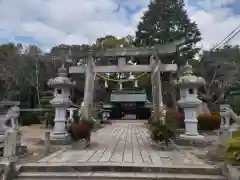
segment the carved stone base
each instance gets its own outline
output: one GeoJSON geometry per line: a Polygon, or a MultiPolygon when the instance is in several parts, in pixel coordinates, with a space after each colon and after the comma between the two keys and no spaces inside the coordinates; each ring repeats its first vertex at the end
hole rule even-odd
{"type": "Polygon", "coordinates": [[[69,139],[69,134],[67,133],[62,133],[60,134],[52,132],[50,136],[50,139],[53,140],[64,140],[69,139]]]}
{"type": "Polygon", "coordinates": [[[181,133],[180,138],[187,140],[194,140],[192,141],[197,140],[204,140],[204,136],[202,135],[193,135],[195,136],[186,134],[182,134],[181,133]]]}
{"type": "Polygon", "coordinates": [[[204,136],[200,135],[195,136],[191,136],[186,134],[181,134],[175,141],[175,142],[177,145],[192,146],[203,146],[204,143],[205,145],[204,136]]]}

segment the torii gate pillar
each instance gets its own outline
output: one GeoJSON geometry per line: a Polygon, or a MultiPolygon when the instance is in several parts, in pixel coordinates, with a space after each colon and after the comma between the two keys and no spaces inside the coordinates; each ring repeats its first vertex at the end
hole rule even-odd
{"type": "Polygon", "coordinates": [[[91,113],[93,102],[94,84],[94,82],[95,74],[93,70],[94,66],[94,62],[92,57],[88,57],[87,62],[86,72],[85,81],[84,94],[84,98],[83,102],[84,102],[82,114],[84,118],[90,119],[92,118],[91,113]]]}
{"type": "MultiPolygon", "coordinates": [[[[160,120],[160,118],[161,118],[159,113],[161,112],[162,114],[163,107],[162,92],[161,75],[161,71],[160,67],[161,65],[161,61],[155,57],[152,56],[151,58],[152,68],[151,80],[152,84],[152,89],[153,107],[153,114],[154,120],[160,120]]],[[[162,119],[162,120],[164,124],[164,119],[162,119]]]]}

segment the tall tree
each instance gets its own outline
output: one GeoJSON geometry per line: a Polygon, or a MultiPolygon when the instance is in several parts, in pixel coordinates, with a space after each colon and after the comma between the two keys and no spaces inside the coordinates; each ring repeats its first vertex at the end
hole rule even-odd
{"type": "Polygon", "coordinates": [[[112,48],[123,47],[127,47],[132,46],[133,38],[133,37],[129,35],[125,37],[119,38],[116,37],[111,35],[107,35],[109,36],[102,37],[97,39],[96,42],[95,46],[97,46],[99,48],[112,48]]]}
{"type": "Polygon", "coordinates": [[[182,58],[178,60],[178,63],[181,64],[185,63],[186,60],[193,58],[195,54],[200,50],[194,46],[196,43],[201,40],[201,35],[195,22],[191,22],[185,9],[184,8],[184,4],[183,0],[153,0],[149,2],[148,10],[143,14],[142,21],[138,24],[136,33],[135,46],[151,46],[159,44],[164,44],[176,40],[183,38],[187,38],[187,40],[181,48],[181,56],[182,58]]]}
{"type": "Polygon", "coordinates": [[[219,104],[228,94],[230,87],[240,83],[240,60],[239,62],[240,56],[240,50],[239,46],[224,46],[223,48],[212,51],[204,51],[200,61],[192,61],[195,68],[196,73],[204,78],[206,82],[204,86],[203,94],[201,94],[202,98],[210,104],[219,104]]]}
{"type": "Polygon", "coordinates": [[[19,53],[23,46],[19,44],[16,46],[12,44],[6,44],[0,46],[0,54],[1,58],[0,65],[0,100],[8,100],[14,98],[15,100],[16,96],[16,95],[20,93],[21,97],[18,98],[22,99],[23,96],[24,98],[25,99],[29,99],[31,92],[36,91],[35,65],[35,63],[30,56],[24,56],[24,57],[19,53]]]}

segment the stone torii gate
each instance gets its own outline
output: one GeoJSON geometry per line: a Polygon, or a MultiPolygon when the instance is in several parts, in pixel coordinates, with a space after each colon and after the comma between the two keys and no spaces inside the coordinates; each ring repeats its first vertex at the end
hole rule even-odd
{"type": "Polygon", "coordinates": [[[153,108],[154,114],[158,115],[158,111],[159,112],[163,105],[162,99],[161,76],[161,72],[174,72],[178,69],[176,64],[162,64],[161,60],[158,57],[158,55],[173,54],[177,52],[177,47],[185,41],[181,40],[170,43],[153,47],[143,47],[121,48],[109,49],[102,51],[98,51],[94,53],[88,53],[87,55],[79,54],[78,58],[79,57],[87,57],[87,64],[85,67],[79,66],[73,66],[69,67],[69,73],[71,74],[86,73],[85,80],[84,98],[83,102],[84,102],[82,114],[84,117],[91,118],[90,111],[93,102],[94,80],[96,73],[106,73],[129,72],[152,72],[151,80],[152,84],[153,96],[153,108]],[[146,65],[126,65],[126,57],[135,57],[137,56],[146,56],[150,57],[150,64],[146,65]],[[96,66],[94,63],[94,58],[100,58],[103,57],[116,57],[118,61],[118,65],[102,66],[96,66]]]}

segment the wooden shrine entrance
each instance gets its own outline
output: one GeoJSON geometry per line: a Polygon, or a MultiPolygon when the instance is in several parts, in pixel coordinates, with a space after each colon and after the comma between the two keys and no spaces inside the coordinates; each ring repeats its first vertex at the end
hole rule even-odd
{"type": "Polygon", "coordinates": [[[166,44],[153,47],[144,47],[122,48],[110,49],[94,52],[90,52],[86,54],[81,54],[77,57],[86,58],[87,60],[87,64],[85,67],[79,66],[73,66],[69,67],[69,73],[72,74],[85,73],[85,83],[84,96],[83,116],[90,118],[90,114],[89,110],[91,107],[93,102],[94,80],[96,73],[106,73],[129,72],[151,72],[152,93],[153,109],[154,114],[158,119],[159,110],[163,107],[162,97],[161,76],[161,72],[174,72],[178,69],[176,64],[163,64],[159,58],[163,55],[177,54],[177,47],[185,41],[181,40],[166,44]],[[98,58],[103,57],[117,57],[118,65],[102,66],[96,66],[94,62],[98,58]],[[150,62],[148,65],[127,65],[125,60],[129,57],[144,57],[149,58],[150,62]]]}

